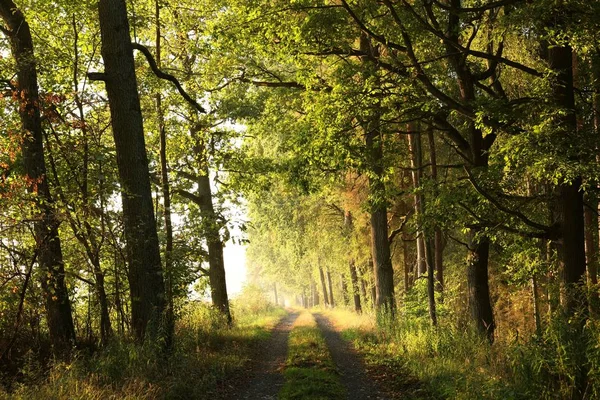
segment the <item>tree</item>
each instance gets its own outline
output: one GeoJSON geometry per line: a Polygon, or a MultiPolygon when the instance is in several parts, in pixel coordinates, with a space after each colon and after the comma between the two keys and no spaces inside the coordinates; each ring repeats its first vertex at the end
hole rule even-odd
{"type": "Polygon", "coordinates": [[[23,142],[22,149],[24,168],[29,190],[34,196],[36,215],[34,225],[34,233],[41,272],[50,337],[56,352],[60,353],[69,350],[75,343],[75,333],[72,316],[71,305],[65,281],[65,274],[61,244],[58,232],[60,223],[57,217],[48,183],[44,157],[43,136],[37,75],[33,43],[29,26],[23,14],[11,0],[2,0],[0,4],[0,15],[7,25],[2,31],[10,40],[13,54],[17,67],[18,84],[16,97],[20,100],[19,111],[23,132],[23,142]]]}
{"type": "Polygon", "coordinates": [[[165,294],[158,239],[153,208],[141,110],[136,79],[132,45],[129,30],[125,0],[99,0],[98,4],[102,43],[102,54],[104,61],[105,71],[99,78],[105,82],[111,114],[121,189],[125,236],[127,245],[128,276],[130,289],[132,322],[135,335],[138,341],[143,341],[146,335],[153,339],[158,337],[166,308],[165,294]]]}

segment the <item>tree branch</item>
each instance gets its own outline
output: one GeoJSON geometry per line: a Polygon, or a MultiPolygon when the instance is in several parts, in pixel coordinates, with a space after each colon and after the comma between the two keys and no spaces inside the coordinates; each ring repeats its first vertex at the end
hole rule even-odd
{"type": "Polygon", "coordinates": [[[156,76],[161,79],[167,80],[173,83],[176,87],[181,96],[199,112],[202,113],[206,112],[203,107],[198,104],[183,88],[177,78],[172,75],[166,73],[159,69],[154,58],[148,48],[141,44],[137,43],[132,43],[132,47],[140,52],[144,55],[147,60],[150,67],[156,76]]]}

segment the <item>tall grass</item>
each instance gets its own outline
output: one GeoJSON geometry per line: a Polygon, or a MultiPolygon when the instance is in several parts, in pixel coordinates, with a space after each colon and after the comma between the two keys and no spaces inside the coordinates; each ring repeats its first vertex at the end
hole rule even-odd
{"type": "Polygon", "coordinates": [[[600,327],[595,323],[589,322],[581,332],[581,325],[558,316],[547,322],[545,331],[540,335],[524,339],[517,336],[502,338],[492,345],[473,330],[445,318],[438,327],[432,327],[426,318],[417,318],[403,314],[397,316],[394,323],[376,329],[373,316],[357,316],[349,311],[337,310],[328,312],[346,339],[351,341],[359,352],[363,354],[368,365],[388,376],[394,377],[393,382],[387,382],[405,393],[404,398],[492,399],[558,399],[573,398],[580,376],[588,374],[583,382],[584,393],[579,393],[575,398],[600,399],[600,327]]]}
{"type": "Polygon", "coordinates": [[[232,303],[236,321],[233,328],[228,327],[225,320],[208,305],[199,303],[191,304],[184,307],[176,327],[176,345],[173,352],[167,355],[151,344],[138,345],[125,340],[114,340],[106,347],[92,355],[80,353],[70,363],[55,363],[48,367],[37,365],[33,356],[31,363],[26,363],[22,373],[23,377],[9,392],[0,390],[0,398],[30,400],[41,399],[193,399],[213,398],[226,392],[230,386],[228,380],[244,368],[258,342],[268,338],[270,328],[285,314],[284,310],[270,306],[266,302],[251,309],[243,301],[232,303]]]}

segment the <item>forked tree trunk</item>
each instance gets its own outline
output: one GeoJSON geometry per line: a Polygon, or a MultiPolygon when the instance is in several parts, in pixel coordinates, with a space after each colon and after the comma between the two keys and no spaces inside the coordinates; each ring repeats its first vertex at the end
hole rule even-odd
{"type": "Polygon", "coordinates": [[[43,134],[39,107],[40,103],[33,43],[29,26],[22,13],[11,0],[0,0],[0,16],[5,22],[7,29],[5,33],[10,42],[12,54],[16,63],[18,84],[18,92],[15,97],[20,99],[19,111],[24,137],[22,148],[24,171],[30,184],[28,191],[36,195],[36,207],[39,214],[34,223],[34,234],[42,280],[41,284],[44,294],[48,328],[54,351],[58,354],[68,351],[75,343],[75,333],[69,296],[65,281],[65,275],[62,251],[58,230],[60,222],[56,215],[53,199],[47,182],[43,143],[43,134]]]}
{"type": "Polygon", "coordinates": [[[127,247],[129,270],[128,274],[131,299],[131,310],[133,330],[138,341],[143,341],[146,335],[153,339],[158,337],[161,331],[160,326],[166,310],[165,292],[151,191],[142,117],[138,92],[125,0],[99,0],[98,5],[102,44],[102,53],[105,69],[102,79],[105,81],[112,121],[122,199],[124,230],[127,247]]]}

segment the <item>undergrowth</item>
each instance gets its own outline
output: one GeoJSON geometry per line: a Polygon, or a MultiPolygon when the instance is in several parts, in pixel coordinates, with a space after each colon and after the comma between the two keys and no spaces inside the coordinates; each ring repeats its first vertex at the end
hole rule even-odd
{"type": "Polygon", "coordinates": [[[243,302],[233,303],[235,325],[230,328],[207,304],[197,303],[188,305],[182,311],[176,327],[175,349],[168,356],[152,345],[138,345],[126,340],[114,340],[104,348],[92,354],[78,353],[70,363],[54,363],[49,366],[38,365],[33,355],[21,371],[22,378],[8,390],[0,388],[0,398],[19,400],[52,399],[79,399],[84,400],[107,399],[202,399],[214,397],[228,388],[227,381],[231,376],[241,372],[250,358],[257,343],[268,338],[270,329],[286,312],[282,309],[266,305],[249,309],[243,302]]]}
{"type": "Polygon", "coordinates": [[[577,333],[576,324],[557,317],[549,321],[544,332],[527,340],[516,337],[502,338],[491,345],[476,332],[443,320],[437,328],[431,326],[426,318],[416,318],[398,314],[393,325],[376,329],[373,315],[358,316],[346,310],[334,310],[327,313],[342,333],[364,357],[368,367],[386,380],[386,385],[404,394],[402,398],[487,399],[529,399],[600,398],[600,387],[598,377],[600,369],[600,328],[591,322],[583,330],[583,334],[577,333]],[[587,374],[584,384],[584,393],[573,396],[578,376],[587,374]]]}
{"type": "Polygon", "coordinates": [[[338,374],[321,332],[316,325],[314,318],[309,312],[304,311],[296,321],[289,337],[289,347],[287,360],[285,368],[285,383],[280,393],[280,399],[285,400],[299,399],[326,400],[345,399],[345,390],[339,380],[338,374]]]}

